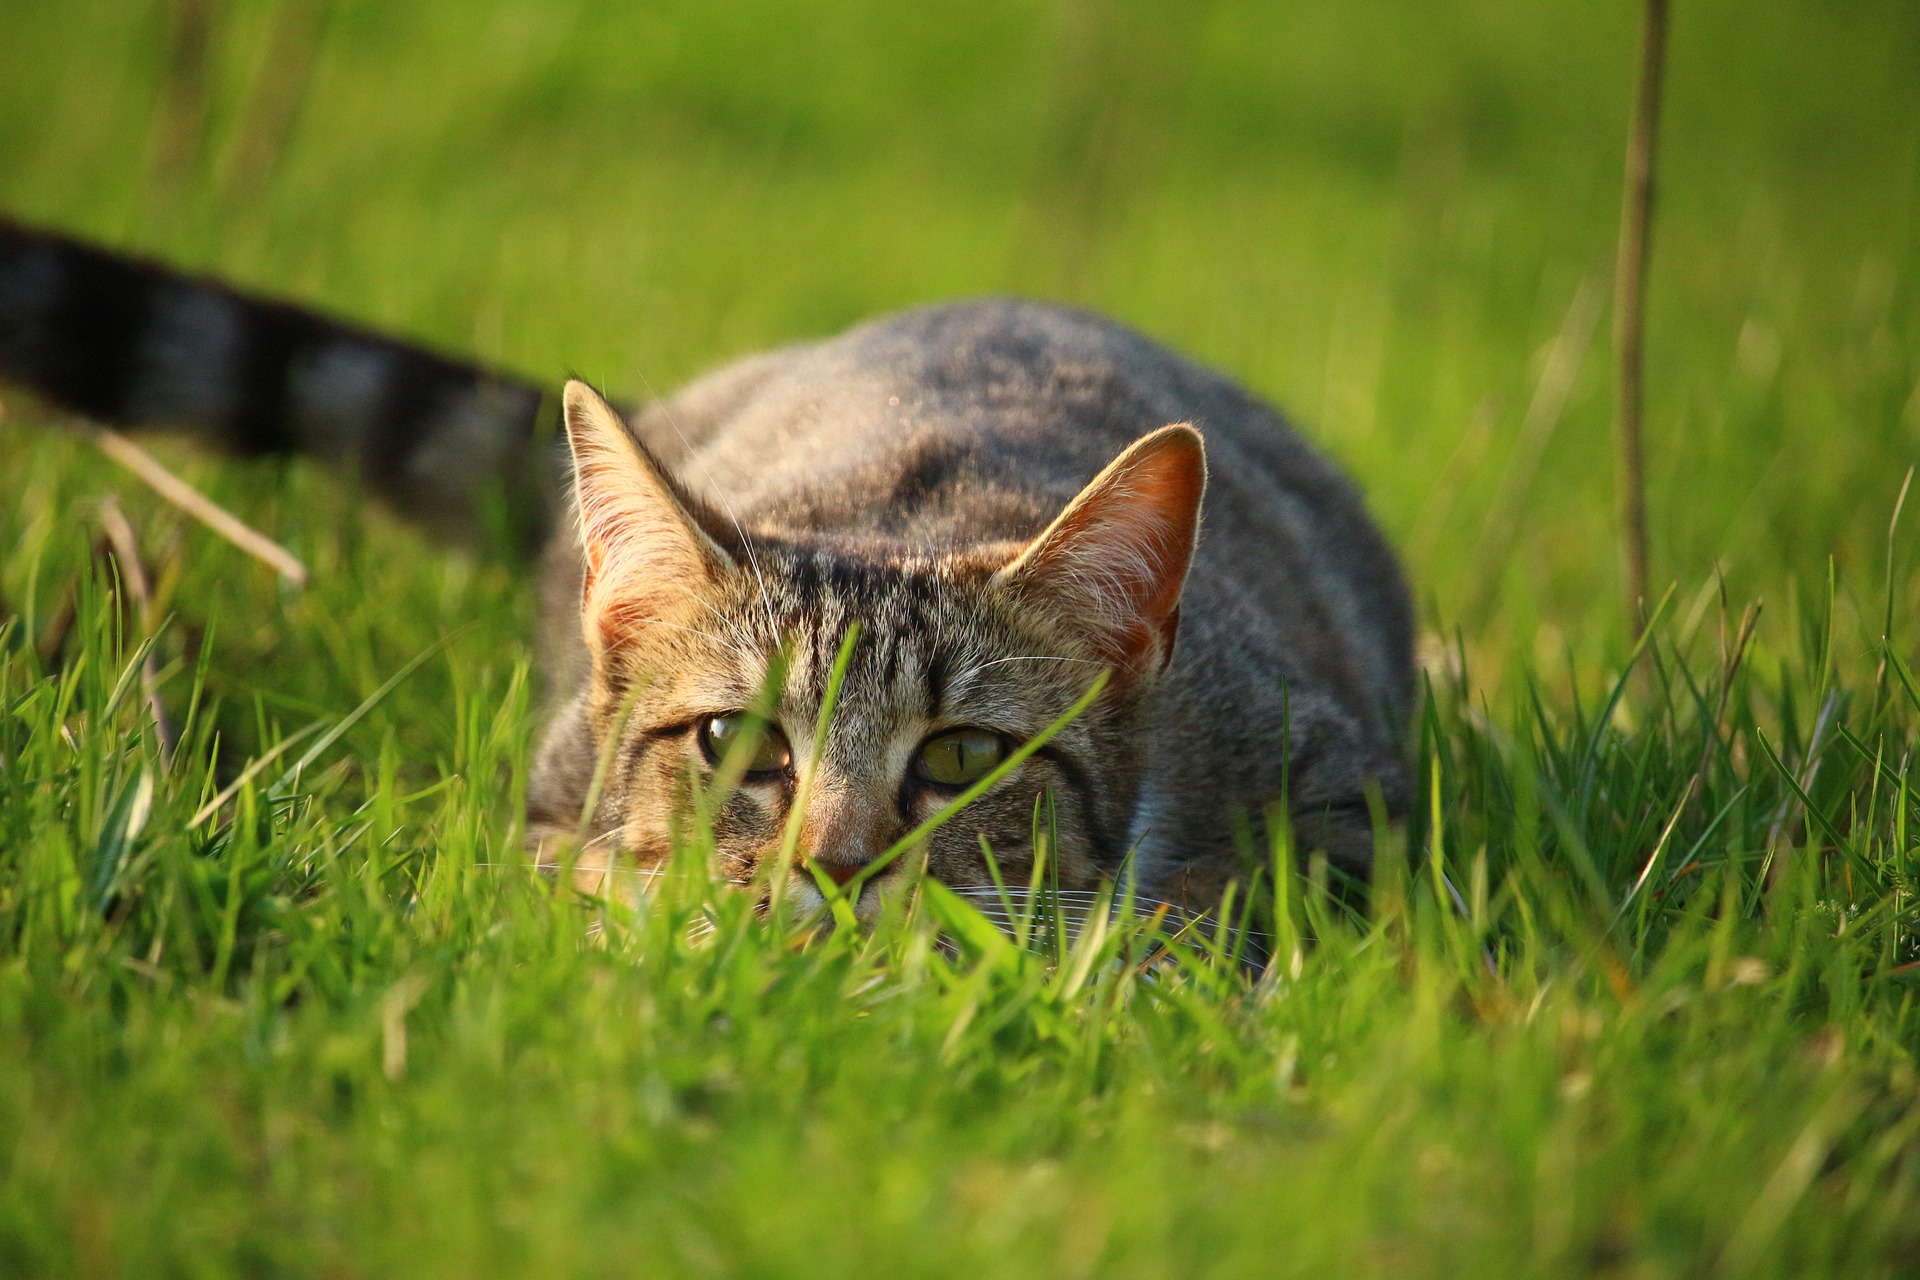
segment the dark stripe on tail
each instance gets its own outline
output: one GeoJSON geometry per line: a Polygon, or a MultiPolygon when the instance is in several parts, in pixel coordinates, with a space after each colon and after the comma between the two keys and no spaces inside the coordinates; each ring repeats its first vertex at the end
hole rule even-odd
{"type": "Polygon", "coordinates": [[[304,453],[355,466],[367,484],[410,516],[444,532],[472,532],[499,498],[512,534],[529,540],[542,534],[557,476],[550,453],[535,445],[544,400],[537,386],[279,302],[250,296],[210,281],[0,219],[0,376],[95,421],[126,427],[190,425],[237,454],[304,453]]]}

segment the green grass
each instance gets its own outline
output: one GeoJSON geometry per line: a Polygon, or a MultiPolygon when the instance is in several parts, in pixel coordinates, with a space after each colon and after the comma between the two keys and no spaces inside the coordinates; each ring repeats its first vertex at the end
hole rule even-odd
{"type": "Polygon", "coordinates": [[[166,68],[167,6],[122,0],[13,0],[0,15],[0,208],[296,296],[548,378],[572,368],[639,395],[730,356],[926,298],[1004,290],[1075,299],[1124,317],[1272,395],[1356,474],[1409,563],[1430,635],[1409,871],[1386,876],[1362,920],[1289,881],[1267,978],[1191,945],[1145,974],[1125,932],[1062,957],[996,943],[938,895],[880,932],[788,940],[689,876],[637,914],[586,904],[523,866],[517,824],[533,706],[530,582],[509,566],[429,548],[319,472],[162,450],[187,476],[308,561],[313,585],[297,594],[16,402],[0,425],[0,888],[0,1274],[1897,1275],[1920,1267],[1919,690],[1913,522],[1888,530],[1920,433],[1920,23],[1907,3],[1678,5],[1650,318],[1649,426],[1655,572],[1675,590],[1631,676],[1613,543],[1604,313],[1634,41],[1634,6],[1092,3],[881,4],[233,3],[217,6],[201,113],[166,68]],[[103,495],[118,494],[156,579],[151,617],[121,612],[94,557],[103,495]],[[147,638],[181,745],[162,758],[137,670],[147,638]],[[1560,331],[1578,362],[1559,412],[1528,412],[1560,331]],[[190,821],[250,760],[307,731],[207,822],[190,821]],[[426,659],[300,770],[289,767],[422,654],[426,659]],[[1752,642],[1730,672],[1742,611],[1765,598],[1752,642]],[[40,650],[70,600],[74,625],[58,654],[40,650]]]}

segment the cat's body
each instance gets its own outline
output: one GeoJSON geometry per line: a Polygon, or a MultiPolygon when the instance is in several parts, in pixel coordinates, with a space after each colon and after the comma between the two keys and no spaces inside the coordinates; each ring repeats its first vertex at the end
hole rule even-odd
{"type": "MultiPolygon", "coordinates": [[[[1411,701],[1411,617],[1393,555],[1368,520],[1356,491],[1274,414],[1228,380],[1095,315],[1032,303],[989,301],[928,308],[873,322],[829,341],[758,355],[714,373],[636,417],[634,432],[688,489],[769,542],[828,548],[848,560],[1032,539],[1125,447],[1168,422],[1191,422],[1203,431],[1210,466],[1203,529],[1185,589],[1174,656],[1151,699],[1143,781],[1123,827],[1106,834],[1100,860],[1108,864],[1137,844],[1142,885],[1157,896],[1204,900],[1235,870],[1234,814],[1259,814],[1283,795],[1346,870],[1363,871],[1372,846],[1366,787],[1377,783],[1391,811],[1403,802],[1397,731],[1411,701]]],[[[550,638],[563,642],[549,663],[563,703],[586,677],[585,651],[578,638],[578,557],[569,542],[549,559],[550,638]]],[[[586,756],[578,741],[550,745],[535,802],[557,819],[577,814],[586,756]]]]}
{"type": "MultiPolygon", "coordinates": [[[[1052,796],[1064,878],[1083,884],[1133,867],[1145,892],[1203,906],[1241,869],[1235,833],[1285,798],[1304,845],[1361,874],[1372,856],[1370,792],[1391,816],[1405,805],[1400,736],[1412,695],[1411,615],[1400,571],[1353,488],[1269,409],[1227,380],[1117,325],[1082,312],[1030,303],[990,301],[921,309],[723,368],[620,425],[584,387],[568,389],[581,543],[565,528],[547,556],[545,650],[553,718],[536,760],[528,815],[537,838],[562,842],[578,830],[596,760],[611,761],[599,812],[585,816],[589,867],[648,866],[684,828],[691,802],[779,653],[792,661],[773,718],[779,755],[760,758],[715,818],[722,873],[745,880],[759,873],[798,803],[800,847],[843,881],[958,790],[956,779],[1035,734],[1109,668],[1114,682],[1083,718],[928,843],[931,871],[955,882],[982,879],[981,839],[1017,869],[1029,852],[1036,797],[1052,796]],[[809,758],[811,731],[838,644],[853,621],[862,625],[822,759],[809,758]],[[1205,512],[1196,550],[1192,530],[1204,482],[1205,512]]],[[[23,275],[0,237],[0,370],[21,377],[23,275]]]]}

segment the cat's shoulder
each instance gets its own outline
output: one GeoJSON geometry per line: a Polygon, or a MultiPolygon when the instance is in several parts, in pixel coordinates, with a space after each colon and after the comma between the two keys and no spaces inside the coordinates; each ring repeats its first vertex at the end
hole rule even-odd
{"type": "Polygon", "coordinates": [[[1273,412],[1229,378],[1121,321],[1079,307],[1014,297],[991,296],[923,305],[874,318],[835,335],[747,356],[697,379],[680,393],[673,407],[680,417],[718,426],[761,411],[800,421],[829,408],[838,416],[854,405],[917,403],[921,411],[966,414],[990,403],[1002,411],[1019,406],[1078,416],[1081,410],[1127,437],[1184,418],[1207,418],[1217,426],[1251,414],[1273,422],[1273,412]]]}
{"type": "Polygon", "coordinates": [[[1098,365],[1145,374],[1157,374],[1172,364],[1192,365],[1191,361],[1132,326],[1097,312],[1061,303],[1007,296],[991,296],[934,303],[885,315],[856,326],[814,348],[825,356],[880,363],[954,363],[977,368],[998,364],[1050,368],[1067,362],[1098,365]]]}
{"type": "Polygon", "coordinates": [[[771,384],[800,378],[815,382],[864,375],[975,377],[1015,369],[1045,370],[1067,365],[1103,367],[1157,379],[1174,367],[1221,382],[1225,379],[1123,322],[1086,309],[1058,303],[1007,296],[988,296],[927,304],[881,315],[829,336],[757,352],[720,366],[688,386],[722,399],[764,390],[771,384]]]}

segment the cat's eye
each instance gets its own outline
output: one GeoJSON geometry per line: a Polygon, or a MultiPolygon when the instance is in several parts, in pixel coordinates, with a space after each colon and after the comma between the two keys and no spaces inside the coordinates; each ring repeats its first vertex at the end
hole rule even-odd
{"type": "Polygon", "coordinates": [[[915,774],[924,781],[945,787],[965,787],[984,777],[1007,756],[1006,742],[998,735],[987,730],[968,728],[943,733],[925,742],[913,764],[915,774]]]}
{"type": "Polygon", "coordinates": [[[699,728],[700,745],[709,762],[717,767],[741,741],[751,736],[754,740],[747,766],[747,776],[765,776],[785,772],[792,764],[792,753],[787,740],[780,730],[742,712],[708,717],[699,728]]]}

